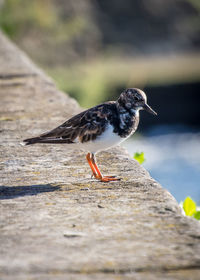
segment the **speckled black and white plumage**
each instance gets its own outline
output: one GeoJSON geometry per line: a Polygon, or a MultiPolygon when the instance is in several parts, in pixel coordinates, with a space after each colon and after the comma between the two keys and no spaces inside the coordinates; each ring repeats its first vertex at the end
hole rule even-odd
{"type": "Polygon", "coordinates": [[[38,143],[54,143],[52,144],[60,143],[71,144],[74,148],[83,149],[94,154],[102,150],[105,150],[120,143],[135,132],[139,123],[139,110],[144,109],[154,114],[157,114],[147,105],[145,92],[139,89],[131,88],[122,92],[117,101],[112,101],[101,104],[82,112],[68,120],[56,128],[37,137],[24,140],[26,145],[38,143]]]}

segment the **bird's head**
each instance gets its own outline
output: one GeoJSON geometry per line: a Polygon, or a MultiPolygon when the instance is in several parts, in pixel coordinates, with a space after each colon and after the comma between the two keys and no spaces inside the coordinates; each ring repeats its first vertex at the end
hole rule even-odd
{"type": "Polygon", "coordinates": [[[146,95],[142,90],[135,88],[131,88],[124,90],[120,95],[117,101],[119,105],[119,106],[123,107],[128,110],[134,112],[136,112],[140,110],[145,110],[148,112],[154,114],[152,115],[157,115],[157,114],[147,103],[147,99],[146,95]]]}

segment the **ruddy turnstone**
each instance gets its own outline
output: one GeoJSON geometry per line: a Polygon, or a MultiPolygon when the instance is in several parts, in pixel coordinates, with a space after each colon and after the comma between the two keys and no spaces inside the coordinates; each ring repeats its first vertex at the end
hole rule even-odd
{"type": "Polygon", "coordinates": [[[69,145],[76,149],[82,149],[88,152],[86,156],[94,177],[99,180],[105,182],[120,180],[114,176],[103,176],[98,167],[95,158],[95,154],[103,150],[106,150],[114,146],[119,144],[125,140],[136,131],[139,121],[139,111],[143,109],[157,116],[157,114],[147,103],[147,99],[145,94],[142,90],[135,88],[131,88],[123,91],[120,95],[117,101],[109,101],[96,106],[82,112],[74,116],[56,128],[37,137],[26,139],[24,141],[26,145],[41,143],[55,144],[64,143],[69,145]]]}

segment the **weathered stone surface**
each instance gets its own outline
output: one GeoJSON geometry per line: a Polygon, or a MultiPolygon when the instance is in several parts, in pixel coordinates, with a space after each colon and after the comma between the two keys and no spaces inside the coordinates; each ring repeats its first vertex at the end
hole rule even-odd
{"type": "Polygon", "coordinates": [[[75,101],[57,90],[49,78],[34,66],[25,55],[0,34],[0,93],[1,97],[0,108],[1,112],[0,123],[0,142],[1,155],[0,170],[1,174],[0,199],[0,279],[7,279],[133,279],[200,279],[200,227],[198,222],[183,216],[175,199],[154,180],[149,176],[148,172],[131,159],[123,149],[118,148],[99,154],[97,158],[104,172],[117,175],[123,179],[119,182],[102,183],[90,178],[90,171],[83,152],[72,152],[67,145],[37,145],[24,147],[19,144],[22,139],[41,133],[59,124],[71,115],[81,110],[75,101]]]}

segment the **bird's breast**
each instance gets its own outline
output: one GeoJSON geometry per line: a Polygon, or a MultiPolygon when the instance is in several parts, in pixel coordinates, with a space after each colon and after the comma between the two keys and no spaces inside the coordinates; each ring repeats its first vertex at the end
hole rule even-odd
{"type": "Polygon", "coordinates": [[[131,135],[135,132],[138,126],[139,122],[139,112],[135,112],[134,114],[131,114],[127,111],[123,113],[119,113],[118,123],[115,124],[114,132],[117,133],[118,133],[119,136],[123,138],[126,138],[131,135]]]}
{"type": "Polygon", "coordinates": [[[114,128],[112,125],[108,124],[104,132],[100,135],[98,135],[94,141],[89,141],[82,143],[80,143],[80,148],[81,148],[95,154],[95,153],[99,152],[103,150],[106,150],[110,148],[119,144],[125,140],[126,139],[121,137],[116,133],[114,133],[114,128]]]}

